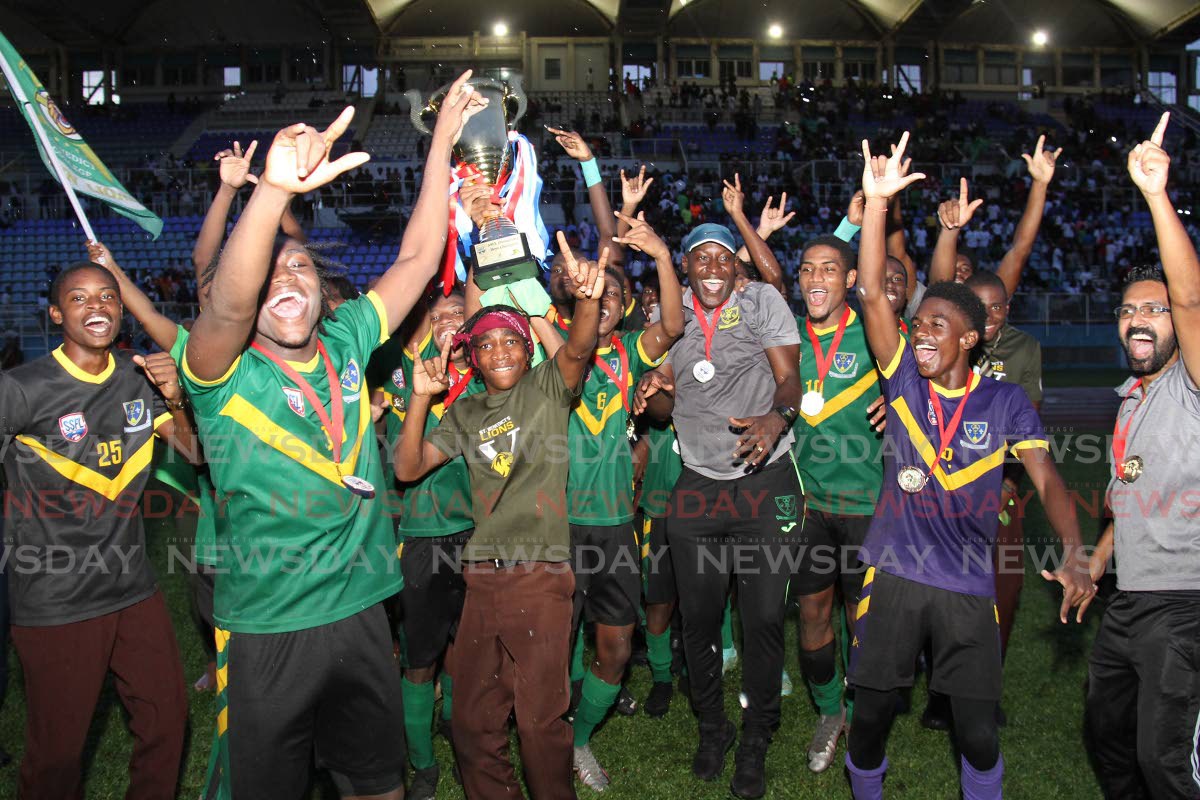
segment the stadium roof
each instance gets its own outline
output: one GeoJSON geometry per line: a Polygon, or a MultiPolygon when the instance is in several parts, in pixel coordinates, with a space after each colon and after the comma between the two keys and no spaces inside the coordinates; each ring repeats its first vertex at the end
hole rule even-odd
{"type": "Polygon", "coordinates": [[[1151,42],[1180,45],[1200,37],[1200,3],[1190,0],[837,0],[817,3],[798,0],[762,0],[750,7],[742,0],[500,0],[484,4],[469,0],[211,0],[199,4],[188,0],[6,0],[0,7],[0,28],[20,49],[45,50],[60,46],[70,49],[219,47],[238,44],[280,44],[373,43],[381,36],[459,36],[490,29],[492,23],[503,18],[510,30],[543,36],[597,36],[619,31],[627,37],[660,35],[765,39],[767,25],[781,24],[785,39],[878,39],[891,35],[902,41],[993,44],[1026,44],[1033,30],[1047,30],[1052,45],[1125,47],[1151,42]]]}

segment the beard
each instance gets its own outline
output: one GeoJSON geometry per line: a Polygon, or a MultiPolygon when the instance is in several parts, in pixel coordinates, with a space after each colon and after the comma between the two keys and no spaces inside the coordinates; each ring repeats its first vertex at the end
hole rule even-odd
{"type": "Polygon", "coordinates": [[[1130,327],[1122,341],[1122,345],[1124,349],[1131,372],[1138,377],[1153,375],[1161,371],[1174,356],[1177,350],[1177,342],[1173,332],[1167,337],[1160,341],[1155,331],[1148,327],[1130,327]],[[1148,356],[1141,358],[1135,358],[1131,351],[1131,337],[1135,335],[1143,335],[1149,337],[1153,346],[1153,350],[1148,356]]]}

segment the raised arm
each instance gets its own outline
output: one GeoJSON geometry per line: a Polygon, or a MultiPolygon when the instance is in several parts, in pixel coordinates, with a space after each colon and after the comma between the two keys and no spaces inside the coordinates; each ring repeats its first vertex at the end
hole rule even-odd
{"type": "MultiPolygon", "coordinates": [[[[622,183],[622,204],[621,213],[629,218],[633,218],[638,207],[645,198],[650,187],[654,181],[653,177],[645,178],[645,165],[642,164],[638,173],[632,177],[627,177],[623,169],[619,172],[622,183]]],[[[630,226],[618,217],[616,236],[623,237],[630,226]]]]}
{"type": "MultiPolygon", "coordinates": [[[[909,301],[916,290],[917,280],[916,265],[907,248],[903,214],[903,194],[898,194],[892,198],[889,204],[889,213],[887,225],[886,248],[887,255],[897,259],[904,267],[906,275],[906,284],[905,303],[909,301]]],[[[900,171],[901,178],[906,176],[911,166],[911,157],[901,164],[900,171]]]]}
{"type": "Polygon", "coordinates": [[[327,158],[330,147],[346,129],[353,117],[354,107],[349,107],[322,133],[302,122],[288,127],[275,135],[260,181],[239,219],[221,255],[207,303],[196,320],[187,345],[187,363],[193,374],[202,381],[215,381],[225,374],[242,352],[254,330],[262,288],[272,268],[271,252],[284,210],[294,194],[324,185],[342,173],[367,162],[370,157],[365,153],[350,153],[333,162],[327,158]]]}
{"type": "Polygon", "coordinates": [[[452,343],[446,342],[439,357],[424,361],[417,353],[412,373],[412,391],[399,435],[393,451],[393,464],[397,479],[403,482],[414,482],[449,460],[444,453],[423,437],[427,418],[433,398],[449,390],[449,381],[447,371],[452,343]]]}
{"type": "Polygon", "coordinates": [[[931,261],[929,275],[929,285],[941,282],[954,280],[957,255],[957,245],[961,231],[972,218],[974,213],[983,203],[983,199],[969,200],[969,187],[967,179],[963,176],[960,180],[960,191],[957,199],[947,200],[939,206],[937,214],[940,226],[939,234],[931,261]]]}
{"type": "Polygon", "coordinates": [[[192,261],[198,285],[204,272],[218,255],[225,234],[226,224],[233,202],[239,190],[247,183],[256,184],[258,180],[249,170],[251,159],[259,143],[254,139],[244,154],[238,141],[233,142],[233,148],[223,150],[214,155],[213,159],[219,162],[220,183],[204,219],[192,252],[192,261]]]}
{"type": "Polygon", "coordinates": [[[889,199],[911,184],[926,177],[922,172],[901,177],[899,171],[910,135],[905,131],[890,158],[872,158],[867,140],[863,140],[862,145],[865,162],[862,185],[863,192],[866,199],[858,262],[857,289],[864,320],[868,343],[877,361],[889,362],[900,345],[900,335],[896,318],[886,295],[886,228],[889,199]]]}
{"type": "Polygon", "coordinates": [[[644,211],[635,219],[620,213],[616,215],[628,229],[625,235],[615,240],[654,258],[659,281],[660,319],[646,330],[641,339],[643,351],[653,360],[658,360],[683,333],[684,324],[682,290],[672,262],[669,248],[645,221],[644,211]]]}
{"type": "MultiPolygon", "coordinates": [[[[587,186],[588,195],[600,242],[611,242],[616,234],[616,225],[606,185],[602,179],[596,180],[599,176],[598,163],[586,142],[578,132],[559,129],[547,126],[547,130],[556,136],[556,140],[569,156],[575,159],[580,163],[586,186],[590,173],[593,183],[587,186]],[[592,166],[585,167],[586,162],[592,162],[592,166]]],[[[610,257],[615,261],[614,265],[624,266],[624,251],[622,247],[610,245],[610,257]]]]}
{"type": "Polygon", "coordinates": [[[474,92],[467,82],[472,73],[469,69],[454,82],[443,100],[430,144],[420,194],[407,225],[395,261],[380,278],[374,289],[388,314],[387,325],[389,331],[395,330],[424,291],[440,263],[447,244],[451,148],[458,141],[467,120],[487,105],[487,100],[474,92]]]}
{"type": "Polygon", "coordinates": [[[572,388],[579,387],[591,365],[598,338],[599,312],[599,301],[605,285],[604,273],[608,257],[608,247],[603,248],[598,262],[577,262],[566,242],[564,235],[560,229],[558,236],[560,248],[565,258],[565,266],[571,279],[576,305],[567,340],[554,356],[565,384],[572,388]]]}
{"type": "Polygon", "coordinates": [[[1062,152],[1062,147],[1050,153],[1044,149],[1045,135],[1038,138],[1034,155],[1022,154],[1031,176],[1031,184],[1024,212],[1015,231],[1012,245],[996,269],[996,274],[1004,283],[1009,297],[1015,293],[1020,283],[1022,273],[1032,252],[1044,213],[1048,187],[1053,177],[1056,161],[1062,152]]]}
{"type": "Polygon", "coordinates": [[[1147,202],[1155,229],[1160,256],[1166,280],[1173,324],[1181,357],[1193,382],[1200,383],[1200,266],[1195,248],[1166,191],[1171,156],[1161,147],[1170,116],[1169,112],[1163,114],[1150,140],[1138,144],[1128,157],[1128,172],[1147,202]]]}
{"type": "Polygon", "coordinates": [[[158,311],[150,299],[124,272],[106,246],[100,242],[92,242],[87,245],[89,259],[94,263],[101,264],[113,274],[117,281],[122,301],[125,307],[142,326],[155,344],[163,351],[169,352],[175,344],[179,332],[176,323],[158,311]]]}
{"type": "Polygon", "coordinates": [[[735,180],[732,184],[727,181],[723,181],[722,199],[726,210],[730,215],[739,233],[742,237],[751,262],[756,266],[764,282],[772,286],[786,297],[786,289],[783,282],[783,271],[772,251],[750,222],[744,211],[744,196],[740,184],[740,176],[735,173],[735,180]]]}

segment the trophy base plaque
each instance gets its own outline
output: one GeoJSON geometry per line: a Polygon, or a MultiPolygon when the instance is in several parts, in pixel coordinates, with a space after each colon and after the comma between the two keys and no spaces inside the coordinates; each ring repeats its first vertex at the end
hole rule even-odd
{"type": "Polygon", "coordinates": [[[472,246],[472,255],[475,283],[483,291],[529,278],[538,278],[541,273],[539,262],[531,253],[525,234],[518,231],[512,222],[501,216],[493,216],[481,225],[480,241],[472,246]]]}

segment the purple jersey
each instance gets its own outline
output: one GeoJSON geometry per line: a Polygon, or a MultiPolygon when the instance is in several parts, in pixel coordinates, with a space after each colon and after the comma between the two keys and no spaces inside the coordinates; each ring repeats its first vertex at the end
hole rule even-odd
{"type": "Polygon", "coordinates": [[[864,547],[863,561],[898,577],[961,593],[990,596],[994,594],[991,555],[998,525],[1006,453],[1032,447],[1049,448],[1037,412],[1020,386],[970,375],[971,390],[962,419],[948,446],[950,460],[941,459],[922,491],[906,494],[897,484],[898,471],[912,465],[927,473],[941,439],[929,392],[931,384],[939,395],[943,425],[949,425],[965,390],[945,390],[920,375],[910,344],[902,340],[890,364],[880,364],[881,385],[887,404],[887,425],[883,453],[883,487],[864,547]]]}

